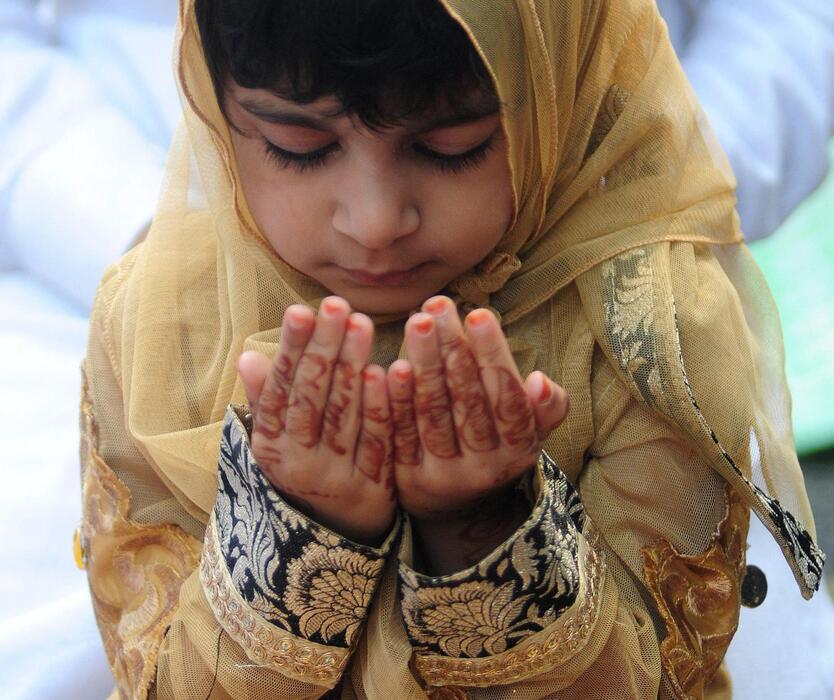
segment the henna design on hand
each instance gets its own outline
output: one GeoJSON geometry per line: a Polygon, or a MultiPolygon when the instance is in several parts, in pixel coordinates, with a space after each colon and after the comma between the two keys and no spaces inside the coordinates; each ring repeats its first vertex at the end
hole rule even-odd
{"type": "Polygon", "coordinates": [[[417,466],[421,463],[419,435],[416,424],[412,402],[410,400],[392,399],[391,406],[392,420],[394,428],[393,438],[397,464],[417,466]]]}
{"type": "Polygon", "coordinates": [[[356,465],[360,472],[376,484],[380,483],[383,468],[390,458],[390,451],[387,441],[380,437],[366,431],[362,431],[359,440],[359,447],[362,457],[356,465]]]}
{"type": "Polygon", "coordinates": [[[287,419],[286,430],[288,435],[303,446],[311,449],[318,443],[322,417],[322,411],[318,408],[319,394],[322,389],[320,382],[330,371],[333,363],[327,358],[317,353],[309,353],[302,356],[297,369],[293,386],[291,404],[287,413],[287,419]]]}
{"type": "Polygon", "coordinates": [[[448,397],[446,391],[444,372],[442,368],[434,368],[419,370],[415,376],[415,410],[418,421],[422,418],[426,427],[423,444],[429,452],[439,458],[451,458],[459,455],[456,442],[456,433],[449,407],[448,397]]]}
{"type": "Polygon", "coordinates": [[[329,494],[323,493],[313,490],[305,490],[293,489],[281,486],[274,482],[276,488],[284,499],[293,507],[309,517],[314,517],[316,511],[311,502],[307,498],[314,497],[328,500],[332,498],[329,494]]]}
{"type": "Polygon", "coordinates": [[[292,381],[292,362],[289,356],[282,354],[272,365],[270,371],[271,375],[265,384],[269,388],[264,392],[259,401],[257,407],[252,406],[253,418],[253,431],[261,434],[269,440],[275,440],[285,430],[286,413],[289,402],[289,387],[292,381]]]}
{"type": "Polygon", "coordinates": [[[499,440],[482,387],[478,366],[467,343],[461,335],[446,345],[446,375],[454,413],[458,416],[458,434],[462,443],[469,449],[476,452],[489,451],[498,448],[499,440]]]}
{"type": "Polygon", "coordinates": [[[322,439],[325,444],[338,455],[343,455],[347,454],[347,448],[339,443],[339,439],[343,426],[343,416],[351,404],[354,381],[358,373],[347,363],[339,362],[336,366],[334,379],[330,397],[325,408],[322,429],[322,439]]]}
{"type": "Polygon", "coordinates": [[[295,398],[291,405],[292,412],[288,412],[288,419],[286,431],[289,436],[304,447],[311,449],[318,443],[321,420],[321,413],[317,407],[315,401],[306,396],[300,395],[295,398]]]}
{"type": "Polygon", "coordinates": [[[497,374],[498,397],[493,408],[494,414],[498,422],[503,440],[511,447],[517,447],[527,452],[535,451],[537,444],[534,417],[530,403],[522,384],[514,374],[504,367],[484,368],[497,374]]]}
{"type": "MultiPolygon", "coordinates": [[[[357,457],[356,466],[361,473],[376,483],[380,483],[383,469],[391,464],[392,456],[392,425],[386,413],[381,406],[365,407],[363,420],[379,426],[380,434],[368,430],[366,425],[361,431],[356,453],[357,457]]],[[[386,488],[388,488],[391,473],[386,481],[386,488]]]]}

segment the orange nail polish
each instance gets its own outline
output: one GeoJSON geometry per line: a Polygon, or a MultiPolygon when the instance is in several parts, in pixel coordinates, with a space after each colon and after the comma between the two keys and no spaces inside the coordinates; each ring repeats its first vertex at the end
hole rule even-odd
{"type": "Polygon", "coordinates": [[[362,376],[364,383],[368,385],[373,384],[376,378],[374,373],[367,370],[368,369],[363,369],[362,376]]]}
{"type": "Polygon", "coordinates": [[[288,310],[285,317],[287,324],[290,328],[296,329],[300,328],[303,324],[303,318],[301,314],[294,310],[288,310]]]}
{"type": "Polygon", "coordinates": [[[545,403],[551,398],[553,393],[550,381],[546,378],[542,378],[542,387],[540,393],[539,399],[541,403],[545,403]]]}
{"type": "Polygon", "coordinates": [[[473,326],[482,326],[489,320],[490,312],[485,309],[476,309],[469,314],[467,318],[468,323],[473,326]]]}
{"type": "Polygon", "coordinates": [[[346,326],[348,332],[355,331],[359,329],[359,324],[352,318],[348,318],[346,326]]]}
{"type": "Polygon", "coordinates": [[[424,305],[426,311],[434,315],[439,315],[446,309],[446,300],[442,297],[435,297],[426,302],[424,305]]]}
{"type": "Polygon", "coordinates": [[[410,380],[411,374],[410,370],[405,368],[399,368],[394,371],[394,375],[396,379],[402,382],[406,382],[410,380]]]}
{"type": "Polygon", "coordinates": [[[329,315],[334,315],[338,314],[341,309],[341,305],[336,301],[332,299],[326,299],[322,304],[322,308],[325,313],[329,315]]]}
{"type": "Polygon", "coordinates": [[[418,321],[414,324],[416,329],[420,334],[427,335],[432,329],[434,324],[432,318],[426,318],[418,321]]]}

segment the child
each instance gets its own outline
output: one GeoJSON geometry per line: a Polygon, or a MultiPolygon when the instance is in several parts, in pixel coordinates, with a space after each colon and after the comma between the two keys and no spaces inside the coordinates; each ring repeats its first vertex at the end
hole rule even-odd
{"type": "Polygon", "coordinates": [[[82,407],[84,486],[83,548],[100,628],[121,697],[198,698],[357,698],[730,697],[721,661],[738,623],[749,509],[753,508],[778,538],[806,597],[818,587],[822,561],[791,437],[778,329],[767,292],[744,246],[733,207],[732,179],[701,118],[651,0],[543,4],[422,0],[371,2],[183,0],[176,60],[185,118],[171,151],[162,197],[148,239],[107,272],[94,310],[82,407]]]}

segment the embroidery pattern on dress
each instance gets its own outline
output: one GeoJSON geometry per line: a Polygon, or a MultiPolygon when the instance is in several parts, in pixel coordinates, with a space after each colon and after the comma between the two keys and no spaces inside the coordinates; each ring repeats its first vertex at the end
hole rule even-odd
{"type": "Polygon", "coordinates": [[[613,83],[604,96],[591,132],[585,154],[584,160],[589,159],[597,150],[613,127],[625,108],[630,95],[626,90],[613,83]]]}
{"type": "Polygon", "coordinates": [[[616,357],[623,371],[629,376],[645,402],[653,407],[662,393],[660,367],[652,334],[652,325],[654,321],[654,302],[652,290],[651,271],[647,249],[635,249],[605,262],[603,268],[603,275],[605,279],[605,303],[606,325],[616,357]]]}
{"type": "Polygon", "coordinates": [[[166,631],[176,613],[181,585],[197,567],[201,543],[173,524],[141,524],[130,521],[130,492],[97,452],[97,430],[86,379],[84,375],[80,410],[83,517],[81,539],[90,578],[91,596],[103,644],[121,697],[144,697],[156,677],[158,652],[166,631]],[[147,547],[156,547],[166,552],[165,560],[147,564],[137,554],[147,547]]]}
{"type": "Polygon", "coordinates": [[[477,565],[466,571],[446,577],[431,577],[420,574],[403,565],[399,566],[403,616],[412,645],[419,651],[455,657],[480,658],[501,654],[549,626],[575,603],[580,586],[576,519],[584,522],[584,512],[575,490],[547,456],[541,453],[538,469],[547,474],[539,500],[527,522],[515,536],[477,565]]]}
{"type": "Polygon", "coordinates": [[[725,489],[726,514],[706,551],[701,554],[690,556],[682,555],[665,539],[642,549],[644,577],[666,627],[667,634],[661,643],[662,662],[679,700],[691,700],[702,697],[706,686],[718,669],[737,628],[741,603],[740,585],[745,573],[745,552],[750,510],[728,483],[725,489]]]}
{"type": "MultiPolygon", "coordinates": [[[[669,379],[662,374],[653,338],[654,306],[651,269],[648,248],[637,248],[604,262],[603,273],[605,280],[604,299],[607,328],[613,351],[621,368],[647,404],[669,413],[660,405],[664,397],[663,384],[669,379]]],[[[825,559],[825,555],[810,535],[789,511],[747,478],[723,446],[698,405],[687,374],[680,339],[679,326],[673,298],[672,305],[680,377],[698,422],[714,444],[723,459],[736,475],[746,483],[758,502],[763,521],[786,552],[789,565],[793,571],[804,597],[809,598],[819,588],[825,559]]]]}
{"type": "Polygon", "coordinates": [[[214,512],[216,520],[219,545],[233,585],[245,603],[270,623],[294,635],[324,645],[347,648],[355,642],[381,574],[391,537],[382,550],[376,550],[348,541],[301,515],[287,504],[260,471],[251,453],[241,419],[230,407],[224,427],[219,458],[219,490],[214,512]]]}
{"type": "Polygon", "coordinates": [[[540,674],[543,668],[551,668],[567,662],[585,647],[597,622],[600,610],[605,568],[604,561],[598,547],[598,536],[590,523],[585,532],[586,541],[580,545],[583,572],[585,576],[574,605],[547,628],[525,639],[511,650],[486,658],[456,658],[422,652],[415,656],[415,667],[429,686],[461,685],[471,687],[487,687],[512,683],[540,674]]]}
{"type": "Polygon", "coordinates": [[[685,387],[699,421],[727,463],[738,476],[742,478],[756,496],[761,506],[773,525],[770,529],[777,537],[783,549],[787,548],[790,555],[788,561],[793,571],[804,597],[809,598],[819,587],[826,556],[810,535],[789,511],[783,508],[777,499],[772,498],[745,476],[732,457],[722,446],[714,430],[710,427],[695,398],[685,368],[679,333],[677,314],[675,312],[675,329],[680,363],[685,387]]]}
{"type": "Polygon", "coordinates": [[[295,637],[263,619],[260,610],[254,609],[240,595],[229,573],[220,550],[216,515],[212,514],[206,533],[202,559],[200,565],[200,580],[213,613],[226,632],[242,648],[253,663],[276,670],[295,679],[331,687],[337,683],[347,664],[349,657],[349,649],[324,646],[295,637]]]}

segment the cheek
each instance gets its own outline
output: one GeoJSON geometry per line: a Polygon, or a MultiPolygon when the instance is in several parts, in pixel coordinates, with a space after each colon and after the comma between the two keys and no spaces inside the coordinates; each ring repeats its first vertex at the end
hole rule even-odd
{"type": "Polygon", "coordinates": [[[457,183],[447,188],[437,200],[439,205],[431,216],[438,224],[434,228],[439,247],[443,249],[449,260],[465,268],[478,262],[494,249],[505,233],[512,219],[513,211],[513,200],[509,172],[502,168],[494,168],[479,177],[457,183]]]}
{"type": "Polygon", "coordinates": [[[259,228],[278,254],[288,262],[296,266],[301,263],[305,251],[311,250],[310,246],[299,245],[299,241],[309,241],[319,227],[314,225],[322,207],[316,205],[315,190],[290,173],[282,171],[266,159],[258,143],[253,139],[239,138],[235,140],[235,149],[243,190],[249,209],[259,228]]]}

